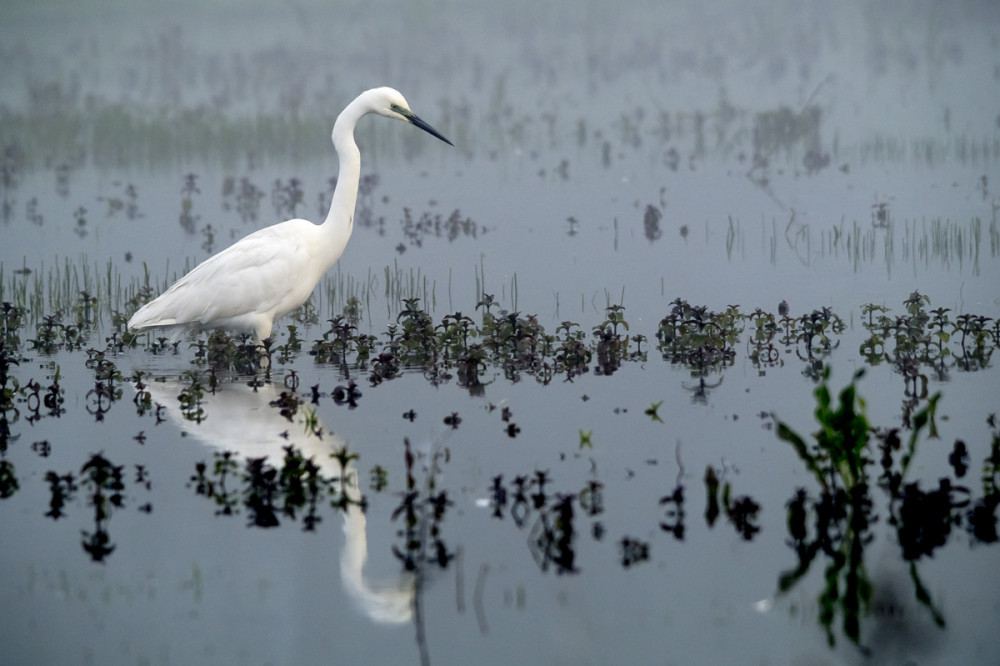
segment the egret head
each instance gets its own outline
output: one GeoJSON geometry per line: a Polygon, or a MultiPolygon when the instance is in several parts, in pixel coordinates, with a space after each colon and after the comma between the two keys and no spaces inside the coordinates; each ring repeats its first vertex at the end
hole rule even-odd
{"type": "Polygon", "coordinates": [[[411,111],[408,104],[402,94],[393,88],[384,87],[372,90],[375,95],[373,110],[381,115],[403,121],[413,125],[425,131],[448,144],[453,145],[452,143],[427,123],[411,111]]]}

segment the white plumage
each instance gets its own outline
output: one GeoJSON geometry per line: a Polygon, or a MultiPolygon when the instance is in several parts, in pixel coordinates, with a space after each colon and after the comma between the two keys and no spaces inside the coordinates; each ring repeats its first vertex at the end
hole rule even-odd
{"type": "Polygon", "coordinates": [[[254,232],[201,263],[158,297],[140,308],[129,321],[128,328],[133,331],[157,327],[181,327],[187,329],[221,328],[254,334],[258,343],[270,336],[274,321],[303,304],[321,278],[343,253],[351,234],[360,174],[360,153],[354,138],[355,125],[364,116],[373,113],[409,122],[451,145],[449,141],[411,111],[402,94],[391,88],[383,87],[365,91],[346,107],[336,119],[331,138],[339,158],[339,174],[330,209],[325,221],[320,226],[303,219],[292,219],[254,232]]]}

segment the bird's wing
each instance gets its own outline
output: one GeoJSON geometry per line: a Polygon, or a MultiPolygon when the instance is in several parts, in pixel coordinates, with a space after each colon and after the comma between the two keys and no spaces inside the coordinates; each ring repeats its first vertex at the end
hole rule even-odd
{"type": "Polygon", "coordinates": [[[141,309],[130,324],[134,329],[148,326],[201,323],[207,324],[253,313],[283,312],[294,308],[307,298],[314,284],[304,285],[303,268],[309,264],[312,245],[310,232],[316,226],[303,220],[293,220],[260,230],[245,237],[233,245],[204,261],[180,279],[159,297],[141,309]],[[304,291],[305,295],[299,303],[290,303],[304,291]]]}

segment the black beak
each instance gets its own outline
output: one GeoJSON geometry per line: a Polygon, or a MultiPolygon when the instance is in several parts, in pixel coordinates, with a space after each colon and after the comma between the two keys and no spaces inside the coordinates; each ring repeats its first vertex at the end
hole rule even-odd
{"type": "Polygon", "coordinates": [[[452,146],[454,145],[446,138],[431,126],[419,117],[411,112],[409,114],[405,114],[408,120],[415,126],[425,131],[435,137],[452,146]]]}

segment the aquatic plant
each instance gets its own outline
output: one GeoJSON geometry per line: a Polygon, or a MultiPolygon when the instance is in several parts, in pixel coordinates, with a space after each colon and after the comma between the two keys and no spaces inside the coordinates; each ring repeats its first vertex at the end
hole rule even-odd
{"type": "Polygon", "coordinates": [[[895,525],[904,560],[908,561],[916,600],[929,611],[936,624],[944,627],[944,619],[919,576],[915,562],[945,541],[935,536],[950,525],[956,504],[951,500],[951,483],[943,478],[939,490],[924,494],[917,485],[903,482],[924,427],[935,437],[934,417],[940,394],[930,398],[926,407],[913,415],[909,444],[896,467],[895,454],[900,448],[896,430],[881,432],[870,426],[864,413],[864,402],[857,394],[856,384],[865,372],[859,370],[834,403],[828,386],[829,370],[824,370],[820,385],[813,391],[817,403],[815,415],[819,428],[810,442],[775,417],[778,438],[790,444],[822,489],[817,499],[800,487],[788,503],[787,525],[791,546],[799,559],[796,567],[779,575],[778,594],[786,593],[801,581],[819,555],[825,558],[824,588],[819,597],[820,621],[830,645],[835,643],[833,624],[839,613],[844,636],[867,652],[861,640],[862,621],[870,609],[874,587],[864,563],[865,545],[872,540],[871,527],[878,519],[870,487],[875,465],[868,445],[873,435],[881,441],[883,471],[878,481],[889,497],[890,524],[895,525]]]}
{"type": "Polygon", "coordinates": [[[187,384],[178,396],[180,407],[180,412],[185,419],[199,423],[208,417],[202,405],[205,396],[206,390],[201,380],[200,373],[196,371],[190,370],[183,373],[187,384]]]}
{"type": "Polygon", "coordinates": [[[736,354],[733,346],[743,328],[743,316],[736,306],[729,306],[725,311],[718,313],[711,311],[705,306],[693,306],[678,297],[673,301],[671,310],[660,322],[656,335],[658,342],[657,348],[664,359],[672,363],[685,365],[703,376],[714,370],[720,370],[734,362],[736,354]]]}
{"type": "Polygon", "coordinates": [[[839,406],[834,406],[827,382],[830,370],[825,369],[820,384],[813,393],[817,403],[815,417],[821,428],[817,431],[815,444],[809,444],[786,424],[775,417],[778,437],[791,444],[798,455],[826,492],[833,490],[851,488],[865,482],[864,469],[870,461],[865,455],[869,433],[868,423],[864,415],[864,401],[857,396],[855,383],[864,375],[863,370],[857,372],[852,380],[838,395],[839,406]]]}
{"type": "Polygon", "coordinates": [[[606,308],[607,318],[600,325],[594,328],[592,333],[596,340],[596,361],[595,374],[610,375],[620,366],[622,361],[628,356],[628,348],[629,340],[628,336],[618,332],[621,326],[626,332],[630,328],[624,317],[624,307],[620,305],[610,305],[606,308]]]}
{"type": "MultiPolygon", "coordinates": [[[[231,370],[244,375],[256,375],[262,368],[266,373],[271,367],[273,340],[265,340],[263,345],[257,345],[251,336],[244,334],[232,336],[225,331],[217,329],[208,333],[207,338],[199,337],[190,343],[189,348],[195,349],[193,363],[197,366],[207,366],[211,370],[216,371],[224,369],[231,370]]],[[[166,338],[157,338],[154,352],[157,347],[161,352],[166,349],[166,338]]],[[[279,360],[288,358],[287,354],[279,353],[279,360]]],[[[172,343],[174,345],[179,344],[179,340],[172,343]]]]}
{"type": "Polygon", "coordinates": [[[12,371],[12,366],[18,366],[20,362],[14,353],[15,349],[9,346],[6,339],[0,339],[0,416],[3,420],[4,428],[2,432],[3,437],[2,444],[6,445],[7,421],[7,413],[12,411],[15,415],[18,413],[15,404],[15,399],[20,389],[20,382],[12,371]]]}
{"type": "Polygon", "coordinates": [[[952,318],[949,308],[930,308],[930,297],[913,291],[903,303],[905,313],[891,318],[888,307],[871,304],[862,305],[861,311],[866,317],[861,323],[870,335],[860,344],[859,353],[869,365],[890,364],[903,379],[905,400],[902,421],[906,428],[914,411],[928,396],[928,376],[924,369],[931,370],[938,381],[946,381],[953,369],[971,373],[988,367],[993,353],[1000,343],[996,320],[986,316],[967,313],[952,318]]]}
{"type": "MultiPolygon", "coordinates": [[[[590,339],[576,322],[564,321],[550,334],[535,316],[500,309],[494,296],[484,293],[477,306],[480,322],[458,310],[435,320],[418,296],[405,298],[396,317],[381,336],[359,332],[358,300],[349,300],[342,314],[329,319],[329,327],[308,351],[317,363],[338,364],[342,379],[349,379],[354,371],[367,374],[372,386],[398,377],[401,372],[418,369],[431,383],[439,385],[457,378],[460,385],[476,393],[491,382],[490,371],[515,382],[526,376],[546,385],[558,376],[567,382],[595,367],[597,375],[612,374],[624,363],[646,361],[645,334],[631,331],[623,305],[608,304],[603,320],[591,328],[590,339]]],[[[731,304],[718,313],[677,298],[656,330],[656,348],[664,360],[687,367],[698,384],[688,387],[696,401],[705,401],[711,389],[719,383],[708,378],[714,373],[722,373],[735,363],[739,341],[746,335],[746,356],[761,374],[783,365],[790,354],[804,363],[803,374],[819,384],[829,356],[837,349],[847,324],[829,308],[818,308],[793,317],[779,305],[779,316],[760,307],[748,313],[731,304]]],[[[890,362],[905,379],[904,421],[927,398],[927,379],[919,367],[930,363],[941,380],[956,365],[967,371],[988,365],[1000,328],[994,318],[970,314],[951,319],[947,308],[929,309],[925,298],[915,293],[905,304],[909,314],[891,319],[885,307],[869,304],[862,308],[863,324],[870,337],[859,346],[859,353],[869,366],[890,362]]],[[[195,363],[252,374],[263,362],[263,354],[271,354],[280,364],[293,364],[302,347],[297,325],[290,323],[286,342],[262,350],[217,332],[195,341],[195,363]]],[[[58,319],[49,319],[40,327],[39,344],[53,350],[62,345],[58,319]]],[[[85,329],[87,307],[85,292],[75,306],[85,329]]],[[[170,350],[165,339],[153,340],[149,350],[158,353],[170,350]]],[[[294,318],[307,321],[316,315],[311,305],[294,318]]],[[[135,341],[124,333],[119,345],[135,341]]]]}
{"type": "Polygon", "coordinates": [[[585,342],[585,334],[575,322],[563,321],[557,329],[557,333],[562,332],[557,337],[557,344],[554,351],[554,375],[565,375],[565,381],[573,381],[574,377],[588,372],[592,356],[591,348],[585,342]]]}
{"type": "Polygon", "coordinates": [[[22,320],[25,314],[23,309],[9,302],[4,301],[0,313],[0,327],[2,327],[2,336],[5,343],[9,343],[13,348],[20,344],[19,332],[22,327],[22,320]]]}

